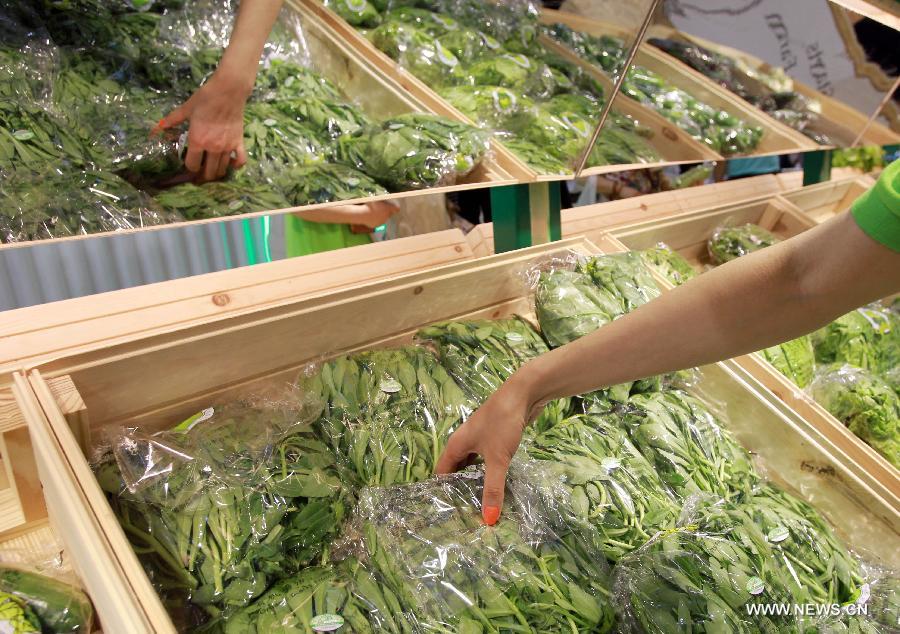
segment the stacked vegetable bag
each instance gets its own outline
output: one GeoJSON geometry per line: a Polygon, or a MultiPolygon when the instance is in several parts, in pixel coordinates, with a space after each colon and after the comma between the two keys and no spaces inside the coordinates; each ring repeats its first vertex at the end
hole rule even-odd
{"type": "MultiPolygon", "coordinates": [[[[628,70],[622,90],[628,96],[654,109],[698,140],[724,156],[752,153],[762,138],[763,130],[700,100],[673,85],[658,74],[641,66],[635,65],[628,70]]],[[[598,37],[575,31],[563,24],[554,24],[543,28],[546,34],[572,50],[584,59],[597,65],[612,76],[621,74],[626,51],[622,40],[609,36],[598,37]]]]}
{"type": "Polygon", "coordinates": [[[411,113],[384,121],[374,121],[333,84],[310,68],[297,15],[288,12],[278,25],[262,57],[256,84],[244,114],[244,144],[250,163],[225,181],[198,185],[185,182],[184,153],[187,125],[161,131],[157,123],[201,86],[214,70],[230,33],[236,6],[227,0],[204,3],[158,2],[138,4],[78,2],[43,2],[0,8],[3,36],[0,48],[0,199],[0,242],[14,242],[124,229],[372,196],[396,191],[452,184],[478,168],[488,148],[487,133],[440,117],[411,113]]]}
{"type": "MultiPolygon", "coordinates": [[[[387,10],[367,1],[329,0],[326,4],[352,25],[364,31],[373,44],[439,93],[451,104],[482,128],[493,131],[504,144],[540,173],[566,173],[585,148],[603,104],[603,88],[572,64],[544,49],[537,40],[537,9],[528,2],[510,6],[464,0],[442,0],[438,2],[396,2],[387,10]]],[[[626,164],[657,161],[659,157],[647,138],[650,133],[628,117],[613,114],[590,157],[588,165],[626,164]]]]}
{"type": "MultiPolygon", "coordinates": [[[[844,604],[867,594],[888,602],[891,580],[867,568],[847,550],[815,509],[767,481],[728,430],[728,420],[677,377],[656,377],[551,403],[529,430],[509,470],[503,516],[492,528],[481,523],[482,469],[476,465],[450,477],[431,475],[450,435],[514,371],[542,352],[588,334],[660,293],[639,253],[534,263],[525,276],[534,290],[539,329],[521,317],[440,322],[419,330],[414,344],[345,354],[302,370],[294,386],[243,401],[216,405],[166,430],[129,430],[110,440],[93,468],[131,542],[180,629],[216,632],[306,632],[336,622],[349,632],[533,632],[812,631],[881,631],[877,622],[843,615],[812,621],[793,616],[749,617],[748,606],[773,602],[844,604]]],[[[890,618],[889,606],[869,614],[890,618]]]]}

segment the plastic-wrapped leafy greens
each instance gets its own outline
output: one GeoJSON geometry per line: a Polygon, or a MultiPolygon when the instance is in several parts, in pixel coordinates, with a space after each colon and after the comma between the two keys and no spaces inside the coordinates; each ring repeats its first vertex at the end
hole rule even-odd
{"type": "Polygon", "coordinates": [[[749,491],[759,478],[748,454],[719,423],[711,412],[701,401],[680,390],[633,395],[627,402],[622,420],[632,442],[654,467],[662,480],[677,495],[683,498],[695,493],[708,492],[729,499],[749,491]]]}
{"type": "Polygon", "coordinates": [[[438,13],[416,7],[400,5],[393,8],[387,14],[387,18],[412,25],[428,34],[434,37],[457,31],[461,28],[459,23],[447,13],[438,13]]]}
{"type": "Polygon", "coordinates": [[[695,632],[726,632],[736,634],[750,634],[760,632],[801,632],[792,615],[783,616],[762,614],[748,616],[748,604],[794,603],[777,570],[771,564],[771,552],[746,549],[724,536],[698,531],[693,525],[681,529],[661,532],[643,546],[619,561],[614,574],[614,590],[622,631],[635,634],[673,634],[695,632]]]}
{"type": "Polygon", "coordinates": [[[819,363],[846,363],[878,373],[886,373],[900,365],[900,316],[873,303],[846,314],[812,334],[812,338],[816,359],[819,363]]]}
{"type": "Polygon", "coordinates": [[[808,389],[813,398],[847,426],[850,430],[882,455],[900,470],[900,398],[883,380],[863,369],[849,365],[832,364],[820,368],[808,389]]]}
{"type": "Polygon", "coordinates": [[[17,173],[6,176],[0,184],[0,242],[9,243],[136,228],[180,221],[180,215],[162,211],[159,205],[148,196],[113,174],[107,172],[52,169],[48,168],[44,174],[17,173]]]}
{"type": "Polygon", "coordinates": [[[302,99],[282,100],[275,101],[271,104],[284,114],[320,133],[321,138],[336,138],[344,134],[350,134],[364,127],[372,125],[371,120],[357,106],[338,100],[323,100],[312,97],[302,99]]]}
{"type": "Polygon", "coordinates": [[[419,114],[407,114],[383,121],[380,127],[357,130],[355,134],[341,137],[338,141],[338,156],[341,161],[354,166],[392,190],[416,189],[456,183],[457,179],[468,174],[479,165],[489,147],[488,134],[469,125],[435,115],[419,114]]]}
{"type": "Polygon", "coordinates": [[[350,167],[338,164],[318,164],[290,169],[276,176],[277,184],[290,206],[297,206],[360,198],[384,194],[388,192],[366,175],[350,167]]]}
{"type": "Polygon", "coordinates": [[[431,86],[438,86],[464,83],[467,78],[454,54],[440,43],[439,39],[410,24],[394,20],[389,20],[370,32],[368,36],[375,46],[397,61],[414,75],[431,86]]]}
{"type": "Polygon", "coordinates": [[[318,139],[318,134],[311,128],[298,122],[278,108],[275,104],[265,103],[251,103],[246,106],[244,114],[244,144],[248,157],[259,163],[262,170],[278,172],[290,167],[321,162],[327,157],[329,151],[318,139]]]}
{"type": "Polygon", "coordinates": [[[180,184],[157,193],[154,198],[164,209],[175,212],[190,220],[218,217],[267,210],[283,209],[292,206],[281,193],[272,188],[268,183],[258,183],[243,178],[235,180],[211,182],[198,185],[191,183],[180,184]]]}
{"type": "Polygon", "coordinates": [[[586,522],[595,529],[604,555],[613,562],[648,540],[656,531],[674,526],[679,510],[652,467],[628,439],[624,431],[602,416],[575,416],[536,436],[525,445],[528,456],[540,461],[547,474],[561,480],[566,489],[565,503],[560,503],[577,521],[586,522]]]}
{"type": "Polygon", "coordinates": [[[10,634],[39,634],[41,631],[41,624],[37,617],[29,606],[19,598],[9,594],[0,592],[0,623],[2,623],[10,634]]]}
{"type": "Polygon", "coordinates": [[[316,99],[330,101],[341,99],[340,92],[331,82],[314,71],[289,60],[275,58],[269,60],[264,66],[259,69],[254,90],[254,97],[259,100],[266,101],[271,101],[301,99],[316,99]]]}
{"type": "Polygon", "coordinates": [[[766,349],[760,352],[764,358],[775,367],[778,371],[800,387],[806,387],[812,379],[815,368],[815,357],[811,340],[808,334],[800,337],[766,349]]]}
{"type": "Polygon", "coordinates": [[[301,389],[325,404],[317,425],[352,481],[363,485],[384,486],[402,482],[419,481],[430,477],[449,436],[474,407],[452,378],[428,350],[410,346],[393,349],[374,350],[337,358],[323,364],[317,373],[301,379],[301,389]]]}
{"type": "MultiPolygon", "coordinates": [[[[34,614],[33,626],[35,619],[39,625],[36,629],[23,631],[63,633],[88,633],[92,631],[93,619],[93,609],[89,598],[79,589],[56,579],[15,567],[0,566],[0,593],[11,595],[20,601],[34,614]]],[[[0,624],[7,618],[0,609],[0,624]]]]}
{"type": "Polygon", "coordinates": [[[496,86],[452,86],[442,90],[441,95],[450,103],[478,125],[501,130],[524,130],[532,122],[535,115],[535,104],[530,98],[507,88],[496,86]]]}
{"type": "Polygon", "coordinates": [[[708,251],[714,264],[722,264],[779,242],[780,240],[769,231],[755,224],[749,223],[737,227],[729,226],[720,227],[714,230],[708,242],[708,251]]]}
{"type": "Polygon", "coordinates": [[[531,142],[516,136],[501,138],[503,146],[515,153],[519,158],[527,163],[534,169],[543,174],[564,174],[574,171],[554,154],[531,142]]]}
{"type": "Polygon", "coordinates": [[[641,256],[648,265],[674,285],[678,286],[695,277],[697,273],[688,261],[676,251],[664,243],[659,243],[654,247],[641,251],[641,256]]]}
{"type": "Polygon", "coordinates": [[[465,73],[470,79],[470,83],[481,86],[502,86],[523,92],[530,97],[537,98],[548,97],[557,92],[557,82],[547,65],[533,58],[520,54],[505,53],[475,62],[465,69],[465,73]]]}
{"type": "Polygon", "coordinates": [[[382,17],[376,7],[366,0],[325,0],[324,5],[330,8],[342,18],[350,24],[356,27],[364,27],[369,28],[378,26],[382,21],[382,17]]]}
{"type": "Polygon", "coordinates": [[[595,98],[587,94],[569,93],[555,95],[544,104],[545,109],[550,113],[558,116],[573,113],[589,119],[595,119],[601,110],[603,104],[595,98]]]}
{"type": "MultiPolygon", "coordinates": [[[[482,403],[492,394],[524,363],[548,350],[546,343],[530,324],[518,317],[508,319],[447,322],[437,323],[422,329],[417,334],[418,338],[435,344],[442,364],[475,402],[482,403]]],[[[550,402],[529,429],[542,430],[553,426],[566,416],[570,407],[570,399],[559,399],[550,402]]]]}
{"type": "Polygon", "coordinates": [[[575,31],[571,28],[561,23],[556,23],[542,26],[543,33],[567,46],[583,58],[588,59],[596,63],[607,72],[616,75],[624,65],[625,59],[625,53],[621,41],[613,37],[605,35],[599,37],[575,31]]]}
{"type": "Polygon", "coordinates": [[[566,525],[552,500],[540,496],[529,480],[517,474],[518,467],[513,464],[501,521],[495,526],[485,526],[481,518],[480,502],[483,477],[480,472],[471,470],[414,484],[364,489],[361,495],[354,532],[362,535],[359,546],[361,557],[372,564],[393,594],[410,603],[420,631],[461,632],[593,632],[598,634],[612,630],[613,618],[602,554],[582,532],[566,525]]]}
{"type": "Polygon", "coordinates": [[[469,62],[498,53],[502,45],[493,37],[473,28],[460,27],[439,36],[438,40],[441,45],[451,52],[462,62],[469,62]]]}
{"type": "Polygon", "coordinates": [[[89,161],[89,154],[87,149],[75,133],[64,123],[38,105],[9,99],[0,99],[0,170],[12,171],[18,170],[44,171],[50,164],[56,164],[61,161],[73,166],[83,166],[89,161]]]}
{"type": "Polygon", "coordinates": [[[22,25],[13,22],[11,16],[0,16],[0,74],[0,98],[9,99],[22,99],[34,102],[43,102],[48,96],[56,73],[58,58],[58,52],[45,33],[32,32],[22,25]]]}
{"type": "Polygon", "coordinates": [[[183,609],[187,600],[213,617],[225,615],[259,597],[273,580],[293,575],[316,558],[335,531],[344,514],[340,482],[329,450],[309,432],[307,413],[289,394],[284,402],[261,399],[213,406],[193,416],[170,430],[154,434],[137,430],[126,431],[94,465],[95,475],[156,587],[174,610],[183,609]]]}

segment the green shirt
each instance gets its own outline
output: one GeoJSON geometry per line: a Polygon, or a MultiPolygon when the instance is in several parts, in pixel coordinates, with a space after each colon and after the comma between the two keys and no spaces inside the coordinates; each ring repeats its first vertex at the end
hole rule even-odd
{"type": "Polygon", "coordinates": [[[854,202],[851,212],[857,224],[869,237],[895,251],[900,253],[900,160],[896,160],[885,168],[875,186],[868,190],[854,202]]]}
{"type": "Polygon", "coordinates": [[[368,234],[353,234],[348,225],[310,222],[287,213],[285,217],[285,257],[293,257],[364,244],[368,244],[371,240],[368,234]]]}

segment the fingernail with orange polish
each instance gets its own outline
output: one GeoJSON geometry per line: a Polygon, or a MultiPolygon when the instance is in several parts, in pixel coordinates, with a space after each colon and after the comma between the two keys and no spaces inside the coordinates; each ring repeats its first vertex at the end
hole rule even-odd
{"type": "Polygon", "coordinates": [[[492,526],[498,521],[500,513],[500,508],[495,506],[488,506],[483,508],[483,519],[486,524],[492,526]]]}

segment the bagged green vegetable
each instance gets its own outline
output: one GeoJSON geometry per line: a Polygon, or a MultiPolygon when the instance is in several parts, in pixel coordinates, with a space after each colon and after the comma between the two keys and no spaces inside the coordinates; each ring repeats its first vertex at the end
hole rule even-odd
{"type": "Polygon", "coordinates": [[[269,60],[258,71],[254,91],[254,98],[261,101],[270,101],[316,99],[330,101],[341,100],[340,91],[331,82],[314,71],[289,60],[274,58],[269,60]]]}
{"type": "Polygon", "coordinates": [[[70,130],[66,124],[47,111],[35,104],[7,99],[0,99],[0,170],[11,171],[20,170],[42,172],[52,165],[61,163],[75,167],[83,167],[90,161],[88,150],[74,132],[70,130]]]}
{"type": "Polygon", "coordinates": [[[892,464],[900,470],[900,397],[880,378],[863,369],[849,365],[831,364],[819,369],[808,390],[812,397],[860,438],[888,460],[892,464]]]}
{"type": "Polygon", "coordinates": [[[217,181],[196,185],[192,183],[183,183],[159,192],[155,196],[156,202],[165,210],[176,213],[189,220],[228,216],[259,211],[282,209],[292,206],[282,193],[265,182],[253,182],[246,178],[239,178],[234,180],[217,181]]]}
{"type": "Polygon", "coordinates": [[[775,367],[778,371],[800,387],[806,387],[812,379],[815,368],[815,357],[811,340],[808,334],[761,351],[764,358],[775,367]]]}
{"type": "Polygon", "coordinates": [[[279,100],[272,103],[280,112],[302,124],[307,125],[318,133],[320,138],[336,138],[344,134],[351,134],[364,127],[372,125],[372,122],[367,115],[354,105],[338,100],[326,100],[312,97],[302,99],[286,100],[279,100]]]}
{"type": "Polygon", "coordinates": [[[347,481],[361,485],[384,486],[402,482],[420,481],[430,477],[449,436],[474,409],[473,404],[430,352],[422,348],[410,346],[401,348],[374,350],[337,358],[325,363],[313,375],[301,378],[301,391],[324,405],[317,423],[320,435],[330,447],[336,459],[345,470],[347,481]]]}
{"type": "Polygon", "coordinates": [[[454,54],[460,62],[466,63],[495,54],[500,51],[501,45],[494,37],[473,28],[459,27],[438,36],[438,42],[445,48],[454,54]]]}
{"type": "MultiPolygon", "coordinates": [[[[442,364],[473,401],[481,404],[503,384],[525,362],[549,350],[545,342],[529,323],[519,317],[509,319],[442,322],[421,329],[417,334],[417,339],[433,343],[436,347],[442,364]]],[[[547,404],[530,429],[541,430],[554,426],[567,415],[570,405],[570,399],[556,399],[547,404]]]]}
{"type": "Polygon", "coordinates": [[[439,39],[412,25],[395,20],[388,20],[367,34],[374,45],[398,62],[411,73],[431,86],[441,86],[465,83],[466,77],[456,56],[440,43],[439,39]]]}
{"type": "Polygon", "coordinates": [[[614,624],[602,554],[582,532],[566,525],[551,500],[541,497],[513,466],[501,520],[494,526],[486,526],[481,519],[480,501],[483,475],[472,470],[408,485],[364,489],[350,535],[356,534],[360,558],[372,563],[386,586],[415,617],[418,627],[411,631],[471,632],[609,632],[614,624]]]}
{"type": "Polygon", "coordinates": [[[876,304],[872,304],[847,313],[812,334],[812,338],[816,359],[820,363],[847,363],[877,373],[886,373],[900,366],[900,316],[876,304]]]}
{"type": "Polygon", "coordinates": [[[555,79],[548,66],[536,59],[520,54],[505,53],[475,62],[466,68],[465,72],[473,84],[480,86],[501,86],[521,92],[532,98],[548,97],[557,91],[555,79]]]}
{"type": "Polygon", "coordinates": [[[268,172],[278,172],[290,167],[321,162],[327,158],[330,151],[314,129],[296,121],[293,117],[286,114],[275,104],[267,103],[250,103],[244,109],[244,146],[249,158],[260,164],[260,168],[268,172]]]}
{"type": "Polygon", "coordinates": [[[532,122],[535,115],[535,105],[533,100],[521,94],[504,87],[484,86],[454,86],[442,90],[441,95],[452,105],[478,125],[498,130],[524,130],[532,122]]]}
{"type": "Polygon", "coordinates": [[[460,30],[460,24],[446,13],[438,13],[425,9],[403,5],[392,8],[387,14],[387,18],[412,25],[433,37],[443,35],[460,30]]]}
{"type": "Polygon", "coordinates": [[[95,475],[152,581],[173,614],[184,610],[187,601],[211,617],[226,617],[262,594],[274,580],[292,576],[315,559],[334,535],[343,516],[342,485],[327,447],[310,433],[308,413],[290,395],[283,401],[261,397],[209,407],[169,430],[153,433],[133,429],[120,436],[94,466],[95,475]]]}
{"type": "Polygon", "coordinates": [[[0,592],[0,627],[11,634],[38,634],[42,631],[41,624],[32,610],[24,601],[12,595],[0,592]]]}
{"type": "Polygon", "coordinates": [[[378,26],[382,21],[382,17],[378,10],[367,0],[325,0],[324,4],[353,26],[370,28],[378,26]]]}
{"type": "MultiPolygon", "coordinates": [[[[33,625],[35,620],[40,624],[35,631],[49,631],[55,634],[74,633],[88,633],[92,631],[93,619],[93,610],[90,600],[80,589],[52,578],[22,569],[0,565],[0,593],[13,596],[23,603],[34,614],[35,619],[26,619],[33,625]]],[[[2,608],[0,608],[0,624],[3,620],[2,608]]]]}
{"type": "Polygon", "coordinates": [[[664,243],[660,243],[655,246],[640,252],[643,259],[648,265],[674,285],[678,286],[695,277],[697,273],[688,261],[676,251],[664,243]]]}
{"type": "Polygon", "coordinates": [[[181,221],[181,215],[173,211],[165,211],[158,203],[123,180],[108,172],[53,169],[49,167],[43,174],[18,173],[7,175],[0,184],[0,242],[11,243],[138,228],[181,221]]]}
{"type": "Polygon", "coordinates": [[[542,147],[520,137],[519,136],[500,137],[504,147],[510,150],[539,173],[546,174],[565,174],[575,171],[554,154],[542,147]]]}
{"type": "Polygon", "coordinates": [[[350,167],[338,164],[318,164],[290,169],[278,176],[276,180],[279,189],[284,195],[289,206],[297,206],[353,199],[386,194],[387,191],[366,175],[350,167]]]}
{"type": "Polygon", "coordinates": [[[39,103],[45,101],[49,95],[57,72],[59,52],[45,33],[35,32],[20,24],[6,24],[0,26],[0,98],[5,99],[22,100],[39,103]]]}
{"type": "Polygon", "coordinates": [[[780,240],[769,231],[755,224],[747,223],[747,224],[735,227],[729,226],[720,227],[714,230],[708,242],[708,250],[713,264],[721,264],[780,242],[780,240]]]}
{"type": "Polygon", "coordinates": [[[633,444],[653,466],[666,486],[682,499],[692,494],[706,492],[727,499],[735,498],[752,489],[759,479],[749,455],[720,424],[704,403],[680,389],[632,395],[626,404],[621,420],[633,444]]]}
{"type": "Polygon", "coordinates": [[[613,563],[648,540],[659,530],[674,526],[680,509],[669,494],[653,468],[629,440],[625,432],[606,418],[588,415],[571,417],[533,438],[525,445],[528,456],[539,461],[548,476],[562,482],[567,491],[560,505],[577,522],[587,523],[596,531],[602,552],[613,563]]]}
{"type": "Polygon", "coordinates": [[[417,114],[406,114],[384,121],[379,127],[362,129],[351,135],[345,135],[338,140],[337,154],[341,162],[354,166],[393,191],[424,188],[452,184],[475,169],[481,162],[489,147],[487,134],[471,126],[435,115],[417,114]]]}

